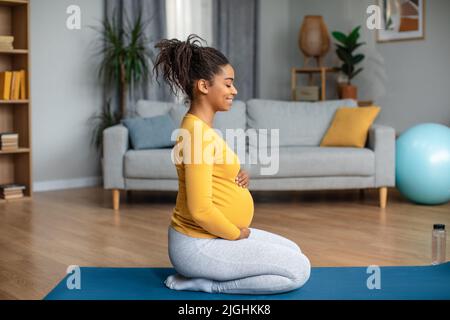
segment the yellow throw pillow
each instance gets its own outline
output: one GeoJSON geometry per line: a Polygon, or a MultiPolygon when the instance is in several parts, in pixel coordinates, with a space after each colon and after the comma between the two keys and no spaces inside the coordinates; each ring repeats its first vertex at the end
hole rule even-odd
{"type": "Polygon", "coordinates": [[[370,106],[368,107],[342,107],[337,109],[333,120],[330,126],[321,142],[320,146],[354,147],[363,148],[365,145],[369,129],[375,119],[380,111],[380,107],[376,106],[370,106]]]}

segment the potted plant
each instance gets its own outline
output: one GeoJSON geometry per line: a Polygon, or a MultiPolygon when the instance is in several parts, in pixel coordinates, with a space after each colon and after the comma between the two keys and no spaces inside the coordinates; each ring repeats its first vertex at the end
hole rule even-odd
{"type": "Polygon", "coordinates": [[[127,100],[129,88],[138,81],[148,79],[150,73],[149,60],[153,61],[154,57],[154,53],[150,48],[149,42],[145,36],[144,30],[148,23],[142,21],[140,13],[132,24],[127,18],[124,24],[120,23],[120,11],[114,10],[111,19],[106,17],[100,28],[94,27],[94,29],[100,33],[100,39],[96,41],[100,49],[95,54],[100,55],[101,59],[98,75],[102,82],[108,87],[113,87],[113,95],[119,90],[119,111],[113,111],[109,98],[99,114],[94,114],[89,120],[92,126],[91,144],[95,146],[100,153],[102,153],[102,138],[103,130],[111,126],[118,124],[127,114],[127,100]]]}
{"type": "Polygon", "coordinates": [[[351,84],[352,79],[364,69],[362,68],[356,69],[356,65],[360,63],[364,58],[364,54],[355,54],[354,51],[366,42],[359,42],[358,44],[360,26],[355,28],[347,35],[341,32],[337,31],[332,32],[332,36],[338,41],[337,45],[336,54],[343,63],[339,69],[346,77],[346,82],[339,85],[340,98],[348,98],[357,99],[357,87],[351,84]]]}
{"type": "Polygon", "coordinates": [[[149,22],[143,22],[140,13],[133,24],[127,20],[123,25],[119,23],[120,17],[115,9],[111,20],[107,17],[102,24],[102,28],[96,30],[101,34],[100,48],[98,53],[101,57],[101,62],[99,70],[99,77],[104,80],[107,85],[112,85],[119,90],[120,98],[120,114],[122,118],[126,116],[128,89],[132,83],[136,83],[142,79],[147,80],[150,73],[148,60],[153,60],[153,52],[150,48],[149,44],[149,40],[145,37],[144,30],[149,22]]]}
{"type": "Polygon", "coordinates": [[[89,122],[91,123],[92,127],[91,145],[95,146],[101,157],[103,156],[103,131],[107,128],[115,125],[120,123],[121,117],[118,111],[112,111],[110,100],[108,100],[103,107],[99,114],[95,114],[89,118],[89,122]]]}

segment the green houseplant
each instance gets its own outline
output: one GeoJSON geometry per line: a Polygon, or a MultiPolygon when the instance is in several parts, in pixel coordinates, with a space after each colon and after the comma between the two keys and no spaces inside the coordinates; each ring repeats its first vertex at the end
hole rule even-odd
{"type": "Polygon", "coordinates": [[[123,118],[126,114],[126,109],[128,88],[132,82],[136,83],[142,79],[145,80],[149,78],[150,70],[148,61],[153,58],[153,52],[150,48],[149,43],[143,31],[149,22],[143,22],[140,13],[134,23],[127,20],[123,25],[119,21],[119,16],[115,10],[111,20],[107,17],[104,21],[102,27],[99,31],[101,35],[102,44],[98,53],[101,55],[102,59],[99,70],[99,74],[100,78],[104,79],[107,85],[113,85],[119,89],[120,97],[120,113],[123,118]]]}
{"type": "Polygon", "coordinates": [[[140,81],[149,79],[150,72],[149,61],[153,61],[154,57],[153,51],[150,47],[150,41],[145,37],[144,30],[148,23],[143,21],[140,14],[137,17],[133,22],[127,19],[123,24],[120,21],[120,11],[114,10],[111,18],[106,17],[99,28],[94,27],[94,29],[99,32],[100,38],[97,42],[99,46],[96,54],[100,56],[100,63],[98,73],[99,78],[108,87],[112,87],[115,94],[118,91],[120,97],[119,102],[119,111],[112,110],[111,103],[111,98],[106,102],[99,114],[93,115],[90,119],[92,126],[92,131],[91,144],[95,146],[100,153],[102,149],[102,136],[103,130],[111,126],[118,124],[122,118],[126,116],[129,89],[132,84],[136,84],[140,81]]]}
{"type": "Polygon", "coordinates": [[[359,36],[360,36],[359,31],[361,26],[357,26],[347,35],[341,32],[337,31],[332,32],[332,36],[337,40],[336,47],[336,53],[342,63],[340,70],[346,77],[348,83],[340,85],[340,94],[341,98],[350,98],[357,99],[357,88],[350,83],[352,79],[364,69],[362,68],[356,68],[357,64],[361,63],[365,56],[359,53],[355,55],[354,51],[366,42],[358,42],[359,36]]]}
{"type": "Polygon", "coordinates": [[[94,145],[101,155],[103,155],[102,149],[103,143],[103,131],[107,128],[115,125],[119,123],[121,119],[120,115],[118,111],[112,111],[110,100],[108,100],[103,107],[99,114],[95,114],[88,120],[92,123],[92,128],[91,145],[94,145]]]}

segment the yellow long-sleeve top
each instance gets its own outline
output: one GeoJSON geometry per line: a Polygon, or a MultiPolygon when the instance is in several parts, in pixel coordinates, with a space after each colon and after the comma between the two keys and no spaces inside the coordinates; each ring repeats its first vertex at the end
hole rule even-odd
{"type": "Polygon", "coordinates": [[[174,229],[188,236],[199,238],[221,238],[229,240],[236,240],[240,235],[240,228],[249,227],[252,220],[254,211],[253,199],[248,189],[238,186],[235,179],[240,169],[239,159],[223,138],[219,135],[202,120],[193,114],[187,113],[183,118],[173,151],[173,158],[177,171],[179,182],[179,188],[175,207],[172,214],[171,225],[174,229]]]}

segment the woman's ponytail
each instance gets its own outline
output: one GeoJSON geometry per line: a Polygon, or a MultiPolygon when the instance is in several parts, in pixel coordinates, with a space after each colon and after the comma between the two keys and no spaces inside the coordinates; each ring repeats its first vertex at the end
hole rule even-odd
{"type": "Polygon", "coordinates": [[[172,92],[176,94],[178,89],[185,93],[192,102],[193,99],[193,88],[194,80],[203,79],[212,80],[213,76],[219,72],[219,67],[229,63],[226,57],[216,49],[209,47],[202,47],[200,40],[204,41],[203,39],[194,34],[190,34],[185,42],[177,39],[163,39],[154,46],[160,50],[153,69],[157,79],[161,72],[164,79],[169,85],[172,92]]]}

